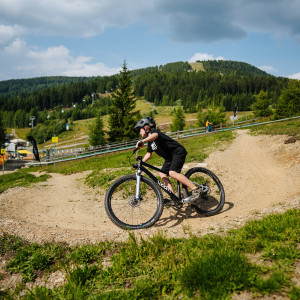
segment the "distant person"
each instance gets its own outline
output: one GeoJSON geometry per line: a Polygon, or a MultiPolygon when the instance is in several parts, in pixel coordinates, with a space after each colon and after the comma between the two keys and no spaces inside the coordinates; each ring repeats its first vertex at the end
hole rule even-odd
{"type": "Polygon", "coordinates": [[[211,131],[212,127],[211,128],[212,123],[210,123],[207,119],[206,124],[206,130],[207,132],[211,131]]]}

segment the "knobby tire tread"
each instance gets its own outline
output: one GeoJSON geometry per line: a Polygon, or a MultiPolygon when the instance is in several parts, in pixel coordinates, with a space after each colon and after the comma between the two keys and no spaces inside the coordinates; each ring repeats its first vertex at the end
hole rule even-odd
{"type": "Polygon", "coordinates": [[[150,186],[154,191],[158,201],[158,206],[156,211],[154,215],[149,217],[149,221],[143,224],[139,225],[135,225],[127,224],[119,220],[115,215],[112,209],[111,204],[111,198],[113,193],[118,186],[123,183],[127,181],[136,180],[136,175],[126,175],[119,178],[111,185],[107,191],[105,198],[105,208],[108,216],[113,223],[119,227],[126,230],[132,230],[143,229],[148,228],[154,225],[161,216],[163,211],[163,198],[162,194],[160,190],[154,182],[146,177],[141,176],[141,182],[143,182],[150,186]]]}
{"type": "MultiPolygon", "coordinates": [[[[210,211],[205,211],[198,206],[192,204],[192,207],[199,213],[206,216],[211,216],[219,213],[223,208],[225,201],[225,192],[222,184],[218,177],[211,171],[205,168],[200,167],[196,167],[188,170],[184,175],[188,178],[192,175],[196,173],[203,173],[210,176],[214,181],[217,185],[220,193],[220,200],[218,206],[214,209],[210,211]]],[[[188,197],[188,190],[186,186],[182,184],[182,187],[183,193],[185,197],[188,197]]]]}

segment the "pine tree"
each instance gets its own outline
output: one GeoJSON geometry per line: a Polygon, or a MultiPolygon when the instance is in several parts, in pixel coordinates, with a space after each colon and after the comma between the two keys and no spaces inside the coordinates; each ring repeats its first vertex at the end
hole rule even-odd
{"type": "Polygon", "coordinates": [[[103,145],[105,142],[105,136],[104,138],[105,132],[103,128],[104,127],[102,118],[100,112],[91,126],[90,128],[89,137],[89,141],[90,145],[94,146],[99,145],[103,145]]]}
{"type": "Polygon", "coordinates": [[[278,102],[276,111],[275,116],[276,119],[287,117],[289,117],[296,116],[300,114],[300,82],[295,80],[293,80],[289,83],[288,87],[283,90],[278,102]]]}
{"type": "Polygon", "coordinates": [[[133,87],[132,82],[130,76],[130,72],[127,68],[125,60],[120,74],[118,89],[112,94],[112,102],[111,113],[109,116],[109,125],[110,129],[109,134],[109,140],[113,142],[123,140],[130,139],[136,137],[136,133],[132,130],[136,122],[135,113],[133,113],[133,110],[136,106],[136,101],[133,94],[133,87]]]}
{"type": "Polygon", "coordinates": [[[254,103],[255,115],[257,116],[266,117],[272,115],[272,111],[270,107],[271,103],[271,99],[269,97],[268,92],[263,91],[261,90],[259,94],[256,97],[256,102],[254,103]]]}
{"type": "Polygon", "coordinates": [[[180,131],[184,129],[185,123],[185,119],[184,112],[182,108],[183,107],[178,107],[178,108],[175,112],[172,122],[171,127],[171,131],[180,131]]]}

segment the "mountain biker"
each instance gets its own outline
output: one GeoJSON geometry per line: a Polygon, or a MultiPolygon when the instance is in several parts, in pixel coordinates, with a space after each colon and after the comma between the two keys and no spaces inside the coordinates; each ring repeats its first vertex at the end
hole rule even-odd
{"type": "Polygon", "coordinates": [[[143,158],[143,162],[148,161],[151,157],[153,152],[156,152],[157,154],[165,159],[162,169],[163,171],[167,172],[167,174],[160,172],[159,174],[165,186],[167,187],[174,193],[171,183],[168,177],[170,177],[180,182],[188,187],[192,190],[191,201],[195,201],[199,196],[200,192],[200,188],[198,188],[186,177],[180,173],[182,168],[184,164],[187,153],[186,149],[179,143],[163,133],[156,128],[156,123],[152,117],[145,117],[138,121],[134,128],[135,131],[141,135],[143,139],[137,142],[136,148],[140,148],[144,146],[145,143],[148,143],[147,148],[147,152],[143,158]]]}

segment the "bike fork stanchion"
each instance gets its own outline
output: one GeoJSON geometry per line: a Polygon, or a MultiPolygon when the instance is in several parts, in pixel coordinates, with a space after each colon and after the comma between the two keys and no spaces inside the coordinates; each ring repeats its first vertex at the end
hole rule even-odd
{"type": "Polygon", "coordinates": [[[139,199],[140,195],[140,183],[141,177],[140,172],[139,170],[136,174],[136,196],[135,194],[136,199],[139,199]]]}

